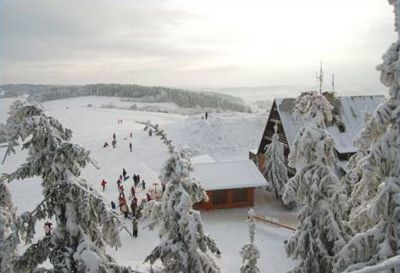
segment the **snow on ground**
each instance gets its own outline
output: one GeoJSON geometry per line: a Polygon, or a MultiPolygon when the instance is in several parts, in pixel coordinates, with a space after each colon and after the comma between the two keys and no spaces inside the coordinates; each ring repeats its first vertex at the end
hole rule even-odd
{"type": "MultiPolygon", "coordinates": [[[[131,177],[135,171],[147,182],[147,187],[153,187],[153,183],[158,181],[159,171],[167,157],[166,147],[154,136],[150,138],[138,122],[150,120],[161,125],[176,143],[188,146],[194,155],[209,154],[217,160],[225,160],[244,159],[248,157],[248,150],[255,147],[261,135],[266,117],[253,114],[229,113],[211,113],[209,121],[202,120],[200,116],[187,116],[172,114],[114,109],[103,109],[95,106],[110,102],[115,98],[93,97],[83,97],[47,102],[43,104],[46,113],[58,119],[67,127],[73,130],[73,141],[83,146],[91,151],[91,155],[97,162],[100,169],[89,166],[83,170],[82,176],[100,190],[100,182],[103,178],[109,181],[104,195],[107,200],[116,200],[118,196],[116,182],[124,167],[131,177]],[[117,148],[102,148],[105,141],[111,142],[113,132],[117,137],[117,148]],[[129,152],[130,133],[133,132],[133,152],[129,152]],[[124,124],[118,124],[117,119],[122,119],[124,124]],[[87,107],[88,103],[96,107],[87,107]]],[[[239,272],[241,261],[239,254],[242,245],[248,241],[248,230],[245,221],[247,217],[247,209],[230,209],[202,213],[206,231],[215,239],[222,252],[221,258],[216,260],[223,272],[239,272]]],[[[286,257],[283,242],[291,235],[290,231],[258,223],[256,241],[261,252],[260,267],[262,272],[269,273],[284,272],[296,263],[286,257]]],[[[133,239],[124,230],[121,235],[123,245],[119,250],[109,249],[110,253],[121,263],[137,268],[143,267],[143,260],[159,242],[157,232],[143,229],[143,224],[139,223],[139,238],[133,239]]],[[[35,178],[28,181],[14,181],[10,186],[19,213],[30,209],[42,199],[40,180],[35,178]]],[[[295,212],[288,212],[269,194],[265,194],[264,189],[259,189],[256,194],[255,212],[261,216],[277,217],[286,224],[295,225],[295,212]]],[[[1,173],[13,170],[24,160],[25,153],[18,152],[17,155],[10,157],[1,168],[1,173]]],[[[0,99],[0,123],[5,121],[8,108],[14,99],[0,99]]],[[[134,182],[130,179],[124,183],[125,190],[129,191],[134,182]]],[[[37,235],[42,237],[42,229],[38,226],[37,235]]],[[[4,149],[0,149],[0,157],[4,156],[4,149]]],[[[131,229],[130,221],[126,221],[127,227],[131,229]]]]}
{"type": "Polygon", "coordinates": [[[217,160],[232,160],[247,159],[249,150],[253,149],[258,147],[263,131],[266,122],[267,116],[258,114],[238,113],[210,113],[207,121],[198,116],[191,116],[181,122],[170,124],[166,129],[169,137],[181,145],[186,146],[192,151],[193,155],[197,155],[208,154],[217,160]]]}

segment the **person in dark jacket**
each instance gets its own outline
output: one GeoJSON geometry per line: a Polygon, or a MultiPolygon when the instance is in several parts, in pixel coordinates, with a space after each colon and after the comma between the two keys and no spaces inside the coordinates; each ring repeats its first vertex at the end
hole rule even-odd
{"type": "Polygon", "coordinates": [[[132,152],[132,150],[133,146],[131,142],[130,141],[129,146],[130,152],[132,152]]]}
{"type": "Polygon", "coordinates": [[[149,193],[146,193],[146,197],[147,201],[148,202],[152,200],[152,198],[149,193]]]}
{"type": "Polygon", "coordinates": [[[137,238],[138,234],[138,223],[136,218],[134,217],[133,216],[132,223],[132,233],[133,237],[137,238]]]}
{"type": "Polygon", "coordinates": [[[142,184],[142,189],[145,190],[146,188],[146,184],[144,180],[142,180],[141,186],[142,184]]]}
{"type": "Polygon", "coordinates": [[[111,208],[114,209],[116,208],[116,205],[114,201],[111,201],[111,208]]]}

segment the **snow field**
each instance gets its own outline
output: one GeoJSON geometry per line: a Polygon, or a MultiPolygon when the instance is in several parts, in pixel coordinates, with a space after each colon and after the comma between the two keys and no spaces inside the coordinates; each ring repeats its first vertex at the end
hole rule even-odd
{"type": "MultiPolygon", "coordinates": [[[[90,151],[100,170],[90,165],[83,170],[82,176],[101,190],[100,182],[104,178],[109,182],[103,196],[109,201],[114,200],[117,204],[118,191],[116,182],[124,167],[131,178],[123,182],[126,196],[130,196],[130,188],[133,184],[132,177],[133,173],[138,173],[146,182],[148,188],[158,181],[159,172],[167,157],[166,147],[154,136],[150,137],[143,130],[144,125],[136,123],[149,120],[162,126],[173,141],[178,144],[188,146],[194,155],[208,153],[218,160],[230,160],[247,158],[249,149],[254,147],[261,135],[266,117],[253,114],[223,113],[211,113],[209,121],[201,120],[200,116],[185,116],[174,114],[99,108],[95,106],[111,101],[111,98],[97,97],[83,97],[47,102],[43,104],[46,113],[58,119],[65,126],[73,130],[73,142],[81,145],[90,151]],[[111,142],[113,132],[117,136],[117,148],[102,148],[105,141],[111,142]],[[133,133],[133,152],[129,152],[130,132],[133,133]],[[117,123],[117,119],[123,119],[122,125],[117,123]],[[91,104],[96,107],[86,107],[91,104]]],[[[205,229],[215,240],[222,253],[221,258],[216,260],[222,272],[238,272],[241,264],[240,249],[248,240],[247,209],[232,209],[202,213],[205,229]]],[[[290,231],[257,223],[256,244],[262,254],[258,265],[262,272],[271,273],[284,272],[294,266],[295,262],[286,257],[283,243],[291,235],[290,231]]],[[[158,232],[143,229],[143,223],[139,222],[139,236],[135,240],[126,231],[121,232],[122,247],[118,249],[109,249],[109,253],[119,262],[139,270],[149,266],[142,262],[158,242],[158,232]]],[[[40,179],[30,179],[30,181],[16,181],[11,183],[10,188],[19,213],[30,209],[42,199],[40,179]]],[[[280,218],[281,222],[295,225],[295,212],[288,212],[261,188],[256,195],[256,213],[261,216],[266,215],[280,218]]],[[[2,173],[15,169],[26,158],[19,150],[16,155],[9,158],[1,168],[2,173]]],[[[12,99],[1,99],[0,104],[0,122],[5,122],[8,105],[12,103],[12,99]]],[[[44,236],[41,225],[37,230],[37,236],[44,236]]],[[[125,220],[127,228],[131,231],[131,220],[125,220]]],[[[4,156],[4,149],[0,149],[0,156],[4,156]]]]}

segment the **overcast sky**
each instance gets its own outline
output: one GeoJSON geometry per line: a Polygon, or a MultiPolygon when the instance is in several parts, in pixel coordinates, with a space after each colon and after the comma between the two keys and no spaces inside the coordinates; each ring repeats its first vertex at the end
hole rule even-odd
{"type": "Polygon", "coordinates": [[[32,83],[77,84],[100,82],[109,82],[186,87],[211,86],[315,85],[315,73],[319,68],[319,61],[323,60],[327,79],[334,72],[338,88],[348,89],[353,88],[370,92],[384,89],[379,83],[379,76],[375,69],[387,47],[395,40],[393,10],[386,0],[262,0],[196,0],[78,0],[2,0],[0,6],[0,83],[32,83]]]}

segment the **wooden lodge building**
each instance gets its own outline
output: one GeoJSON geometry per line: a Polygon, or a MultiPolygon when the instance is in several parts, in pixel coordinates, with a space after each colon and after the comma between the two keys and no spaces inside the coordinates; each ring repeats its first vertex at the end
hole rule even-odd
{"type": "MultiPolygon", "coordinates": [[[[353,143],[356,136],[362,128],[364,116],[364,112],[372,113],[383,98],[383,96],[346,96],[334,97],[332,93],[327,92],[323,94],[333,106],[333,120],[331,124],[327,124],[326,130],[331,134],[335,142],[335,148],[338,159],[338,169],[342,175],[346,172],[346,165],[348,160],[357,150],[353,143]]],[[[300,121],[295,122],[292,115],[295,101],[295,98],[276,98],[273,102],[272,107],[258,149],[254,152],[250,152],[250,157],[257,165],[262,173],[265,163],[265,146],[271,142],[274,131],[274,125],[278,124],[278,133],[280,142],[284,144],[284,153],[287,160],[290,151],[290,147],[293,143],[297,132],[304,124],[300,121]]],[[[289,168],[289,176],[294,175],[294,170],[289,168]]]]}
{"type": "Polygon", "coordinates": [[[232,208],[246,207],[250,207],[254,206],[254,198],[255,188],[268,186],[268,183],[255,164],[250,160],[242,160],[240,161],[218,162],[197,163],[193,165],[194,169],[193,177],[199,179],[207,192],[209,198],[208,202],[202,202],[195,205],[195,208],[202,210],[208,210],[232,208]]]}

